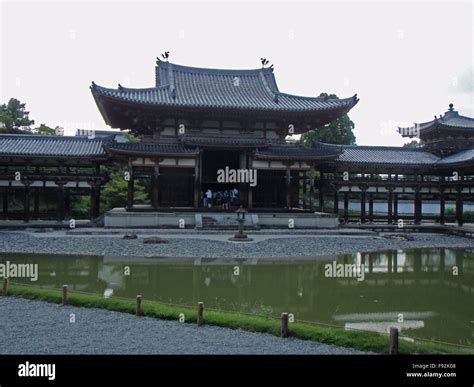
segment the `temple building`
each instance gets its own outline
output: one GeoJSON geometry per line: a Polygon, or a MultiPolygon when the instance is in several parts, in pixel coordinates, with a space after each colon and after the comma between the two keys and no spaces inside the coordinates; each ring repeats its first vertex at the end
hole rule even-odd
{"type": "Polygon", "coordinates": [[[291,134],[300,134],[328,123],[348,112],[358,101],[356,96],[345,99],[336,99],[301,97],[280,92],[272,68],[264,68],[253,70],[228,70],[196,68],[158,61],[156,68],[156,83],[154,87],[143,89],[131,89],[120,86],[116,89],[104,88],[93,83],[91,90],[100,111],[106,123],[113,128],[129,129],[140,141],[123,144],[110,143],[105,147],[109,157],[128,165],[132,179],[130,179],[128,208],[133,209],[133,183],[135,177],[151,179],[151,208],[172,207],[201,207],[202,192],[233,189],[235,184],[219,184],[216,179],[218,170],[226,168],[237,170],[258,169],[258,185],[253,188],[243,183],[239,184],[239,202],[247,208],[280,208],[298,206],[297,193],[300,178],[318,161],[327,158],[326,154],[301,147],[287,147],[285,138],[291,134]],[[283,185],[286,189],[275,189],[283,185]]]}
{"type": "MultiPolygon", "coordinates": [[[[0,135],[0,187],[4,220],[19,217],[8,208],[11,198],[22,198],[22,220],[41,219],[51,215],[41,213],[38,206],[40,191],[52,197],[55,204],[54,217],[61,221],[70,217],[70,198],[75,195],[90,197],[90,219],[100,216],[100,191],[108,181],[112,165],[127,169],[127,197],[126,212],[189,211],[199,212],[209,210],[203,204],[208,191],[237,191],[238,203],[251,212],[270,211],[331,213],[342,222],[357,221],[361,223],[380,221],[394,223],[403,219],[417,224],[425,220],[442,224],[454,220],[462,226],[464,202],[473,200],[474,152],[474,119],[459,115],[452,104],[444,115],[409,128],[398,128],[402,136],[420,138],[418,147],[360,146],[317,143],[309,146],[287,141],[289,135],[300,135],[328,124],[351,110],[358,102],[357,96],[341,99],[297,96],[281,92],[278,88],[273,69],[231,70],[195,68],[158,60],[155,71],[155,86],[148,88],[105,87],[92,83],[92,95],[105,122],[117,131],[92,133],[80,131],[74,136],[0,135]],[[222,170],[242,172],[257,171],[258,180],[255,185],[242,181],[219,181],[217,177],[222,170]],[[136,182],[147,188],[147,204],[135,203],[136,182]],[[423,212],[423,202],[439,203],[438,214],[427,216],[423,212]],[[413,214],[408,215],[399,211],[400,201],[413,203],[413,214]],[[448,219],[446,203],[455,203],[455,215],[448,219]],[[385,207],[382,215],[374,209],[374,203],[383,203],[385,207]],[[358,204],[357,211],[348,207],[356,200],[358,204]]],[[[224,212],[236,210],[229,208],[213,208],[224,212]]]]}

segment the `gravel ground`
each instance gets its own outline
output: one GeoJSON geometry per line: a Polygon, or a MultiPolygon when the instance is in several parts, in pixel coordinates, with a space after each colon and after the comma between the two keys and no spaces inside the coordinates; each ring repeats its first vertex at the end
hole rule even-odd
{"type": "Polygon", "coordinates": [[[283,339],[267,334],[255,333],[210,326],[197,327],[196,325],[136,316],[104,310],[64,306],[38,301],[34,301],[13,297],[0,297],[0,354],[361,354],[365,353],[356,350],[292,338],[283,339]],[[76,323],[69,322],[71,312],[75,314],[76,323]]]}
{"type": "Polygon", "coordinates": [[[118,255],[123,256],[158,257],[200,257],[219,258],[223,257],[242,258],[284,258],[302,256],[315,256],[330,255],[342,253],[364,252],[388,249],[396,249],[438,247],[474,247],[474,239],[438,234],[410,234],[411,240],[388,239],[376,236],[372,237],[362,236],[310,236],[278,237],[254,243],[237,244],[223,241],[208,239],[197,239],[190,235],[183,237],[164,237],[170,243],[162,244],[144,244],[142,238],[131,240],[124,240],[120,237],[88,236],[45,236],[23,232],[0,232],[0,252],[18,252],[52,254],[118,255]]]}

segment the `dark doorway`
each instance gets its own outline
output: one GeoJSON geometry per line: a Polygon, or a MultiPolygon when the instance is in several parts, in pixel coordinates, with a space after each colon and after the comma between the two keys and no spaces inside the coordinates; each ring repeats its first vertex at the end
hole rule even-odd
{"type": "Polygon", "coordinates": [[[240,162],[241,152],[229,150],[222,151],[204,150],[202,154],[201,198],[201,206],[204,206],[203,201],[203,196],[209,188],[213,192],[212,208],[230,209],[233,205],[237,205],[239,198],[234,201],[231,198],[231,190],[236,189],[239,191],[239,196],[242,196],[242,184],[234,183],[226,183],[218,182],[217,176],[220,169],[225,170],[226,167],[230,169],[240,169],[240,162]]]}

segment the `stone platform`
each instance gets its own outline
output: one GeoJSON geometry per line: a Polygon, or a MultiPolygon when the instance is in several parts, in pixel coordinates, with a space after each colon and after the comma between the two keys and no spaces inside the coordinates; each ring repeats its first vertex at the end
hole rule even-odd
{"type": "MultiPolygon", "coordinates": [[[[104,227],[110,228],[183,228],[229,230],[236,230],[238,225],[237,220],[236,212],[189,211],[158,211],[154,212],[150,211],[145,212],[141,211],[128,211],[124,208],[115,208],[104,215],[104,227]]],[[[244,228],[257,230],[263,228],[289,229],[287,228],[302,229],[334,228],[338,227],[338,219],[332,214],[313,212],[297,212],[293,211],[285,212],[269,212],[251,211],[246,214],[244,228]]]]}

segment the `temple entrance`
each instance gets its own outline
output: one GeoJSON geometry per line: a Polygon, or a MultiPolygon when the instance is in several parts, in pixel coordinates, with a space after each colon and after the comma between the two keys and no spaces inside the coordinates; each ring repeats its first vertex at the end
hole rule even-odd
{"type": "Polygon", "coordinates": [[[229,182],[231,183],[218,182],[218,170],[232,169],[236,170],[241,168],[241,163],[245,163],[245,159],[241,160],[243,157],[242,152],[229,150],[219,151],[209,150],[205,149],[202,154],[202,171],[201,184],[200,207],[204,207],[216,209],[230,209],[238,205],[241,201],[239,198],[232,200],[233,190],[237,188],[237,195],[241,197],[243,189],[241,184],[229,182]],[[208,200],[206,193],[210,189],[212,193],[212,198],[208,200]]]}

